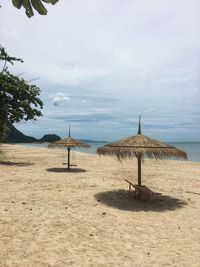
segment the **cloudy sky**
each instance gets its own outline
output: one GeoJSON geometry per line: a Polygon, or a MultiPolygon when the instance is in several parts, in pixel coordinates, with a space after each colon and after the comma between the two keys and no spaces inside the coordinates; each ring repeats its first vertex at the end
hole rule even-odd
{"type": "Polygon", "coordinates": [[[36,15],[30,19],[25,16],[24,11],[15,9],[10,1],[1,1],[0,16],[0,44],[5,47],[8,53],[24,59],[24,64],[18,63],[9,70],[17,74],[24,72],[23,77],[27,80],[38,78],[35,82],[41,89],[41,97],[44,102],[43,117],[34,122],[16,124],[16,126],[26,134],[39,137],[47,133],[55,133],[62,136],[67,134],[68,125],[72,126],[72,133],[74,137],[109,141],[136,134],[138,117],[142,115],[142,124],[143,133],[164,141],[200,141],[200,11],[200,0],[83,0],[61,0],[54,6],[46,5],[49,11],[47,16],[36,15]]]}

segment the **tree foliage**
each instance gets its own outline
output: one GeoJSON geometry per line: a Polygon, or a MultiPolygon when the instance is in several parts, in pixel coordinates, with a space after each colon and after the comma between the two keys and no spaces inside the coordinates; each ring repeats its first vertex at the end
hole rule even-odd
{"type": "MultiPolygon", "coordinates": [[[[6,129],[6,123],[8,122],[12,123],[21,121],[22,120],[35,120],[37,117],[42,116],[41,109],[43,108],[43,104],[39,97],[40,93],[40,89],[35,85],[31,85],[22,78],[19,77],[10,73],[7,68],[3,68],[3,69],[0,73],[0,140],[5,135],[6,129]]],[[[17,58],[8,56],[4,49],[3,50],[5,53],[6,57],[2,56],[2,52],[1,55],[0,60],[8,62],[12,64],[14,61],[18,61],[23,62],[22,60],[17,58]]],[[[0,48],[0,51],[2,51],[2,48],[0,48]]]]}
{"type": "Polygon", "coordinates": [[[6,120],[12,123],[21,121],[22,120],[31,120],[38,116],[42,115],[41,111],[37,109],[42,107],[43,105],[41,100],[39,99],[40,89],[34,85],[29,85],[25,80],[14,75],[8,72],[2,73],[1,71],[0,76],[0,113],[1,119],[6,120]]]}
{"type": "Polygon", "coordinates": [[[23,60],[19,58],[17,58],[13,56],[9,56],[3,47],[0,46],[0,61],[4,62],[3,63],[3,67],[2,72],[6,71],[7,69],[7,63],[9,63],[13,65],[15,61],[17,61],[23,63],[23,60]]]}
{"type": "Polygon", "coordinates": [[[43,4],[42,2],[49,3],[53,5],[57,3],[60,0],[12,0],[13,5],[17,8],[20,9],[22,6],[25,10],[26,15],[30,18],[30,17],[34,16],[34,14],[33,9],[34,9],[41,15],[47,15],[47,10],[43,4]]]}

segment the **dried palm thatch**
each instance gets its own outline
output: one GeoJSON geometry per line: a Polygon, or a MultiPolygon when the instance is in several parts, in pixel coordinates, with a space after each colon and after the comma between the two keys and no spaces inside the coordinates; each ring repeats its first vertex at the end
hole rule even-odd
{"type": "Polygon", "coordinates": [[[138,186],[141,186],[141,161],[146,155],[148,158],[159,159],[166,159],[170,158],[187,160],[187,154],[183,151],[173,146],[160,142],[149,137],[141,134],[141,130],[140,117],[139,118],[139,124],[138,131],[137,135],[125,138],[121,140],[108,144],[97,149],[97,154],[102,155],[108,155],[112,156],[112,155],[116,156],[120,161],[129,158],[137,158],[138,162],[138,186]]]}
{"type": "Polygon", "coordinates": [[[75,139],[71,138],[70,133],[70,126],[69,128],[69,136],[63,139],[57,141],[48,145],[48,148],[63,148],[63,147],[67,148],[68,154],[68,159],[67,163],[68,169],[69,170],[71,165],[70,164],[70,152],[72,148],[77,147],[88,148],[91,146],[87,144],[75,139]]]}
{"type": "Polygon", "coordinates": [[[171,158],[176,159],[187,159],[187,154],[183,151],[172,146],[164,143],[162,143],[147,136],[141,134],[137,134],[137,135],[125,138],[119,141],[114,142],[106,145],[97,149],[97,153],[101,155],[113,155],[117,156],[118,159],[121,160],[128,158],[137,158],[139,154],[142,157],[147,156],[148,158],[161,159],[171,158]]]}
{"type": "Polygon", "coordinates": [[[89,148],[90,146],[88,144],[81,142],[78,140],[74,139],[70,137],[65,137],[67,138],[62,139],[48,145],[49,148],[57,148],[55,147],[59,148],[68,147],[66,148],[70,147],[68,148],[78,147],[89,148]]]}

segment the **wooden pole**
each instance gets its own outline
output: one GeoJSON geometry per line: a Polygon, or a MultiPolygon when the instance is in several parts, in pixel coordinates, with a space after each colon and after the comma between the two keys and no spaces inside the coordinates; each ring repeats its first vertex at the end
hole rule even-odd
{"type": "Polygon", "coordinates": [[[70,148],[67,148],[68,152],[68,170],[70,170],[70,148]]]}
{"type": "Polygon", "coordinates": [[[137,156],[138,160],[138,186],[141,186],[141,154],[138,154],[138,158],[137,156]]]}
{"type": "Polygon", "coordinates": [[[141,198],[141,187],[140,189],[141,185],[141,154],[138,154],[138,158],[137,156],[138,160],[138,198],[141,198]]]}

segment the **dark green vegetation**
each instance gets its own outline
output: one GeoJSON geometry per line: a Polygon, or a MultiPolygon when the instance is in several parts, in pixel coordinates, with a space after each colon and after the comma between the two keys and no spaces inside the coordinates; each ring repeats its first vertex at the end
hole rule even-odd
{"type": "Polygon", "coordinates": [[[8,70],[7,67],[7,63],[9,63],[13,65],[15,61],[16,62],[17,61],[23,63],[23,60],[19,58],[17,58],[13,56],[8,55],[4,48],[0,46],[0,62],[3,62],[3,67],[2,72],[4,72],[8,70]]]}
{"type": "Polygon", "coordinates": [[[15,128],[12,124],[8,122],[6,126],[8,128],[8,132],[3,141],[3,142],[8,143],[28,143],[37,142],[37,139],[33,137],[24,135],[24,134],[15,128]]]}
{"type": "Polygon", "coordinates": [[[34,9],[41,15],[47,15],[47,10],[43,4],[42,2],[49,3],[53,5],[57,3],[60,0],[12,0],[12,2],[15,7],[19,9],[22,7],[25,9],[26,14],[29,18],[33,16],[34,16],[34,14],[33,9],[34,9]]]}
{"type": "Polygon", "coordinates": [[[3,65],[3,69],[0,73],[0,143],[4,139],[8,130],[7,124],[11,123],[18,122],[22,120],[35,120],[37,117],[42,116],[41,110],[43,106],[42,102],[39,98],[40,90],[37,86],[31,85],[22,78],[18,76],[14,75],[9,72],[7,66],[7,62],[12,64],[17,61],[22,62],[22,60],[14,57],[9,56],[5,51],[5,49],[0,47],[0,61],[3,65]]]}
{"type": "Polygon", "coordinates": [[[42,137],[43,138],[38,139],[34,138],[36,137],[28,136],[24,134],[14,127],[11,123],[7,123],[8,133],[5,138],[4,141],[4,143],[36,143],[49,142],[53,142],[57,141],[61,139],[58,135],[52,134],[47,134],[42,137]]]}
{"type": "Polygon", "coordinates": [[[61,139],[58,135],[54,134],[47,134],[45,135],[41,138],[36,141],[38,142],[53,142],[57,141],[61,139]]]}

